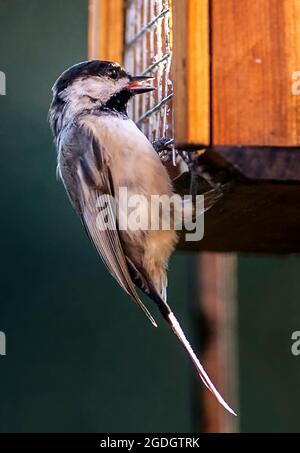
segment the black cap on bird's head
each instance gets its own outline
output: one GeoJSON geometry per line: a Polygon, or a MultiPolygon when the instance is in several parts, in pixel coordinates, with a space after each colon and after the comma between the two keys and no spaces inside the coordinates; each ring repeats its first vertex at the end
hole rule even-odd
{"type": "Polygon", "coordinates": [[[79,114],[86,111],[93,110],[103,110],[107,112],[113,112],[127,115],[126,109],[129,99],[134,95],[148,92],[155,89],[148,82],[154,78],[147,76],[133,76],[128,73],[118,64],[110,61],[91,60],[76,64],[62,73],[55,83],[52,89],[53,93],[53,98],[50,109],[49,118],[54,135],[58,135],[59,131],[67,121],[79,114]]]}
{"type": "Polygon", "coordinates": [[[63,100],[72,100],[72,96],[77,97],[87,97],[94,101],[98,101],[104,104],[112,97],[123,91],[126,92],[128,99],[134,95],[151,91],[155,88],[148,83],[153,77],[143,76],[133,76],[129,74],[118,64],[110,61],[91,60],[76,64],[62,73],[55,83],[53,89],[53,94],[63,100]]]}
{"type": "Polygon", "coordinates": [[[77,80],[84,78],[93,77],[106,77],[115,79],[119,79],[123,77],[127,77],[127,73],[118,64],[107,61],[91,60],[76,64],[72,66],[63,72],[57,80],[54,86],[58,93],[60,93],[77,80]]]}

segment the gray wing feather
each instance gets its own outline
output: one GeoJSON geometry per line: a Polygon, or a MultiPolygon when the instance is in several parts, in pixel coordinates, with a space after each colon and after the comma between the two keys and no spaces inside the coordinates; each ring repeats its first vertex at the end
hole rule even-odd
{"type": "Polygon", "coordinates": [[[72,204],[80,216],[87,233],[107,268],[123,289],[135,300],[154,326],[158,325],[138,296],[130,275],[118,231],[114,203],[112,202],[114,194],[113,178],[105,160],[106,150],[98,141],[90,129],[84,126],[71,126],[60,139],[58,163],[60,174],[72,204]],[[98,228],[104,224],[109,228],[98,228]],[[99,206],[99,197],[101,197],[101,206],[99,206]],[[101,208],[105,202],[105,211],[101,208]]]}

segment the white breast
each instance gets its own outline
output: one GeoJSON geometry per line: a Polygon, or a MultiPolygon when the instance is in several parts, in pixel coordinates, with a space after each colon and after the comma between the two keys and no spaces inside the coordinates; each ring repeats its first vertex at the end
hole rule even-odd
{"type": "Polygon", "coordinates": [[[153,147],[144,134],[140,131],[132,120],[113,116],[104,115],[102,116],[89,116],[84,119],[84,123],[90,127],[95,135],[108,152],[109,164],[113,177],[114,181],[117,186],[126,186],[129,190],[133,189],[137,193],[142,193],[147,195],[156,194],[171,194],[171,183],[167,172],[153,147]]]}

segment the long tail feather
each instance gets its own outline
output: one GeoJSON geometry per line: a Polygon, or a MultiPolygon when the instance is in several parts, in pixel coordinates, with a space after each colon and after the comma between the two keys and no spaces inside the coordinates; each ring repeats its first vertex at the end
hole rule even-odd
{"type": "Polygon", "coordinates": [[[130,259],[126,257],[131,277],[136,285],[146,293],[157,305],[163,317],[168,323],[179,340],[182,344],[194,364],[199,375],[204,384],[212,393],[223,407],[229,412],[234,415],[237,415],[226,402],[220,394],[210,379],[200,362],[187,339],[178,321],[172,311],[166,300],[166,283],[165,281],[160,295],[150,280],[144,275],[142,271],[137,269],[130,259]]]}
{"type": "Polygon", "coordinates": [[[164,301],[153,287],[151,287],[149,295],[152,299],[157,305],[160,311],[164,318],[168,323],[179,340],[187,352],[189,356],[194,364],[199,375],[204,384],[211,392],[216,398],[223,407],[230,413],[236,416],[237,415],[232,408],[228,405],[214,385],[200,362],[193,349],[186,337],[178,321],[166,301],[164,301]]]}
{"type": "Polygon", "coordinates": [[[188,353],[196,368],[201,379],[205,385],[213,394],[219,402],[227,411],[236,416],[237,415],[233,410],[226,402],[216,388],[210,379],[208,375],[194,352],[183,331],[178,321],[172,311],[168,316],[168,320],[171,327],[173,331],[180,341],[188,353]]]}

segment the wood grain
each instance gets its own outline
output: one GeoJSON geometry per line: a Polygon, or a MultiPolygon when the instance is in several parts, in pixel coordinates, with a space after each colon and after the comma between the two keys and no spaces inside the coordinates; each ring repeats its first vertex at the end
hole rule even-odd
{"type": "Polygon", "coordinates": [[[298,125],[300,118],[300,96],[292,95],[292,73],[300,69],[300,0],[211,0],[212,12],[212,89],[213,143],[219,145],[260,145],[281,146],[300,145],[300,130],[298,125]]]}
{"type": "MultiPolygon", "coordinates": [[[[236,320],[235,312],[236,296],[235,292],[236,278],[236,256],[231,254],[201,253],[198,257],[199,306],[206,328],[202,329],[206,334],[203,339],[201,359],[206,370],[216,386],[232,407],[239,413],[237,379],[237,352],[235,348],[236,342],[236,320]]],[[[201,389],[200,404],[202,403],[203,411],[199,428],[199,432],[215,433],[238,432],[238,417],[233,417],[223,409],[211,393],[201,389]]]]}
{"type": "Polygon", "coordinates": [[[123,0],[89,0],[89,14],[88,37],[88,54],[90,59],[99,59],[113,61],[123,64],[124,30],[124,4],[123,0]]]}
{"type": "Polygon", "coordinates": [[[210,136],[210,107],[209,44],[209,9],[208,0],[189,0],[188,2],[180,0],[173,0],[174,47],[173,60],[174,108],[175,141],[178,146],[191,145],[196,148],[209,144],[210,136]]]}
{"type": "Polygon", "coordinates": [[[209,44],[209,7],[208,0],[188,0],[188,46],[187,50],[188,60],[188,122],[188,144],[194,144],[201,143],[208,144],[210,140],[210,67],[209,44]]]}

